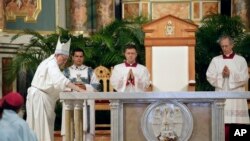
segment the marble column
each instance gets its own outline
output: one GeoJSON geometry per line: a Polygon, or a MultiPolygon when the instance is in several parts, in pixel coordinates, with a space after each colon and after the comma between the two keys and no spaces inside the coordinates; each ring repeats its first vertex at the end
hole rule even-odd
{"type": "Polygon", "coordinates": [[[110,100],[111,117],[111,141],[121,141],[122,136],[120,132],[122,129],[120,128],[122,128],[120,124],[121,123],[120,121],[122,116],[121,113],[121,104],[119,100],[110,100]]]}
{"type": "Polygon", "coordinates": [[[97,30],[103,27],[104,27],[110,23],[114,20],[114,1],[112,0],[96,0],[96,10],[97,18],[96,16],[97,24],[97,30]]]}
{"type": "Polygon", "coordinates": [[[58,25],[58,26],[66,29],[67,27],[66,19],[67,21],[66,17],[67,13],[66,11],[68,11],[64,9],[66,8],[67,10],[66,5],[67,4],[65,0],[56,0],[56,4],[58,5],[57,8],[57,13],[58,17],[57,15],[56,25],[58,25]]]}
{"type": "Polygon", "coordinates": [[[5,20],[4,15],[4,0],[0,0],[0,32],[3,30],[5,21],[4,18],[5,20]]]}
{"type": "Polygon", "coordinates": [[[236,16],[236,15],[241,17],[242,20],[248,29],[250,29],[250,16],[249,18],[250,14],[250,1],[248,0],[232,0],[232,16],[236,16]]]}
{"type": "Polygon", "coordinates": [[[214,101],[214,102],[212,106],[212,141],[225,141],[225,132],[224,115],[224,110],[225,100],[218,100],[214,101]]]}
{"type": "Polygon", "coordinates": [[[66,99],[65,104],[65,135],[66,141],[73,141],[73,137],[72,139],[73,135],[72,128],[73,128],[72,124],[73,118],[72,120],[73,114],[73,105],[71,101],[67,101],[66,99]]]}
{"type": "Polygon", "coordinates": [[[82,33],[86,33],[87,31],[87,0],[70,0],[70,19],[71,19],[70,23],[71,31],[76,32],[82,33]]]}
{"type": "Polygon", "coordinates": [[[76,103],[75,101],[74,108],[74,119],[75,135],[75,141],[83,141],[83,115],[82,111],[83,107],[83,101],[77,101],[76,103]]]}

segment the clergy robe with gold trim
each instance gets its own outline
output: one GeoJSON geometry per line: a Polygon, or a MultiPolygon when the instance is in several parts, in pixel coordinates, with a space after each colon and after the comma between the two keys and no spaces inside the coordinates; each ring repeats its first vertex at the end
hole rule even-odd
{"type": "MultiPolygon", "coordinates": [[[[74,65],[72,65],[64,70],[64,75],[73,83],[77,82],[77,75],[79,75],[81,80],[85,85],[86,87],[86,91],[92,92],[96,91],[100,91],[100,85],[99,80],[95,74],[92,68],[89,67],[84,65],[77,67],[74,65]]],[[[86,141],[92,141],[94,140],[95,130],[95,101],[93,100],[87,100],[87,104],[85,100],[83,111],[84,113],[83,130],[84,136],[86,141]],[[89,113],[87,113],[87,110],[86,105],[90,106],[89,107],[89,113]]],[[[62,122],[61,135],[64,136],[65,134],[65,123],[64,125],[65,119],[65,105],[63,104],[62,118],[62,122]]]]}

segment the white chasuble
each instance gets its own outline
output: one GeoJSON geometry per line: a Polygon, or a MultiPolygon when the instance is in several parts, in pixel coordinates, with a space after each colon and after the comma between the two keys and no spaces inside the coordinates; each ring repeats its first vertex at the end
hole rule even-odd
{"type": "Polygon", "coordinates": [[[26,104],[27,118],[27,122],[29,126],[35,133],[38,139],[38,141],[54,141],[54,131],[55,111],[54,113],[56,102],[59,98],[59,93],[63,91],[66,87],[70,80],[67,79],[60,70],[53,53],[53,55],[43,61],[38,67],[32,81],[31,86],[28,90],[28,92],[26,104]]]}

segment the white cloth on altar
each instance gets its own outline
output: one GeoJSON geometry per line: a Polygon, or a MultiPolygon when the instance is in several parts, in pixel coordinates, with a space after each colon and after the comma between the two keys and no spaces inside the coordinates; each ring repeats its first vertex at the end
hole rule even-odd
{"type": "MultiPolygon", "coordinates": [[[[75,83],[77,80],[77,75],[79,75],[81,80],[85,85],[86,87],[86,91],[92,92],[97,91],[99,91],[100,85],[100,84],[99,80],[94,72],[90,67],[83,65],[77,67],[74,65],[72,65],[64,70],[64,75],[73,83],[75,83]]],[[[95,101],[93,100],[87,100],[87,103],[85,100],[84,104],[83,113],[84,117],[83,124],[83,133],[85,134],[86,140],[87,141],[93,141],[95,133],[95,101]],[[88,134],[87,127],[88,129],[87,112],[87,104],[89,107],[90,115],[90,128],[89,132],[88,134]]],[[[65,136],[65,104],[63,104],[62,119],[61,135],[65,136]]]]}
{"type": "Polygon", "coordinates": [[[60,70],[55,58],[54,54],[49,57],[40,63],[40,64],[37,69],[32,81],[31,86],[28,90],[28,92],[26,104],[27,118],[27,122],[31,129],[33,129],[36,135],[37,135],[38,141],[54,141],[54,131],[55,111],[54,113],[56,102],[59,98],[59,93],[65,89],[67,84],[70,82],[63,74],[60,70]]]}
{"type": "Polygon", "coordinates": [[[118,92],[142,92],[146,90],[150,84],[150,75],[146,67],[140,64],[137,64],[136,67],[130,67],[125,65],[125,63],[121,63],[121,64],[116,65],[113,70],[110,78],[110,82],[113,88],[118,92]],[[128,74],[130,69],[132,69],[134,75],[134,79],[135,85],[129,84],[131,85],[125,85],[127,84],[127,80],[128,74]]]}
{"type": "MultiPolygon", "coordinates": [[[[215,87],[215,91],[239,92],[244,91],[245,91],[245,85],[249,79],[247,62],[244,58],[238,55],[236,55],[231,59],[223,59],[223,55],[219,55],[221,56],[214,57],[211,62],[208,68],[206,75],[207,75],[207,79],[211,85],[215,87]],[[225,66],[229,67],[230,73],[230,74],[228,78],[223,78],[223,77],[222,73],[225,66]]],[[[226,99],[225,104],[225,123],[234,123],[249,124],[249,120],[248,109],[247,100],[245,99],[226,99]]]]}

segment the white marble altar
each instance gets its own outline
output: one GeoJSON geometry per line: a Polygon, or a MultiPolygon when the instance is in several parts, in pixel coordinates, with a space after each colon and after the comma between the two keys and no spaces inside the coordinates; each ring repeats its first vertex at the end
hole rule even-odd
{"type": "MultiPolygon", "coordinates": [[[[108,93],[86,93],[68,92],[64,92],[60,94],[60,99],[64,101],[68,107],[73,107],[68,109],[69,110],[76,106],[79,108],[84,106],[83,101],[87,99],[104,100],[110,100],[111,118],[111,141],[129,141],[134,140],[139,141],[143,141],[147,140],[143,133],[143,130],[141,125],[143,116],[146,110],[150,106],[148,105],[161,102],[169,103],[167,102],[179,103],[185,105],[191,113],[193,122],[193,128],[186,128],[185,131],[191,130],[192,135],[184,140],[195,141],[200,141],[201,139],[204,141],[225,141],[224,132],[224,102],[226,98],[231,99],[250,99],[250,92],[235,92],[231,93],[227,92],[156,92],[134,93],[116,93],[112,92],[108,93]]],[[[70,119],[70,111],[68,111],[68,117],[66,117],[68,125],[69,128],[71,123],[73,119],[70,119]]],[[[71,138],[69,132],[68,137],[69,141],[70,141],[75,137],[71,138]]],[[[75,119],[74,123],[75,122],[79,122],[83,119],[75,119]]],[[[186,124],[186,119],[179,121],[186,124]]],[[[81,141],[79,138],[75,141],[81,141]]],[[[173,108],[176,109],[178,112],[178,108],[173,108]]],[[[157,141],[160,139],[154,139],[157,141]]],[[[80,135],[80,133],[75,134],[80,135]]],[[[70,128],[67,130],[70,131],[70,128]]]]}

